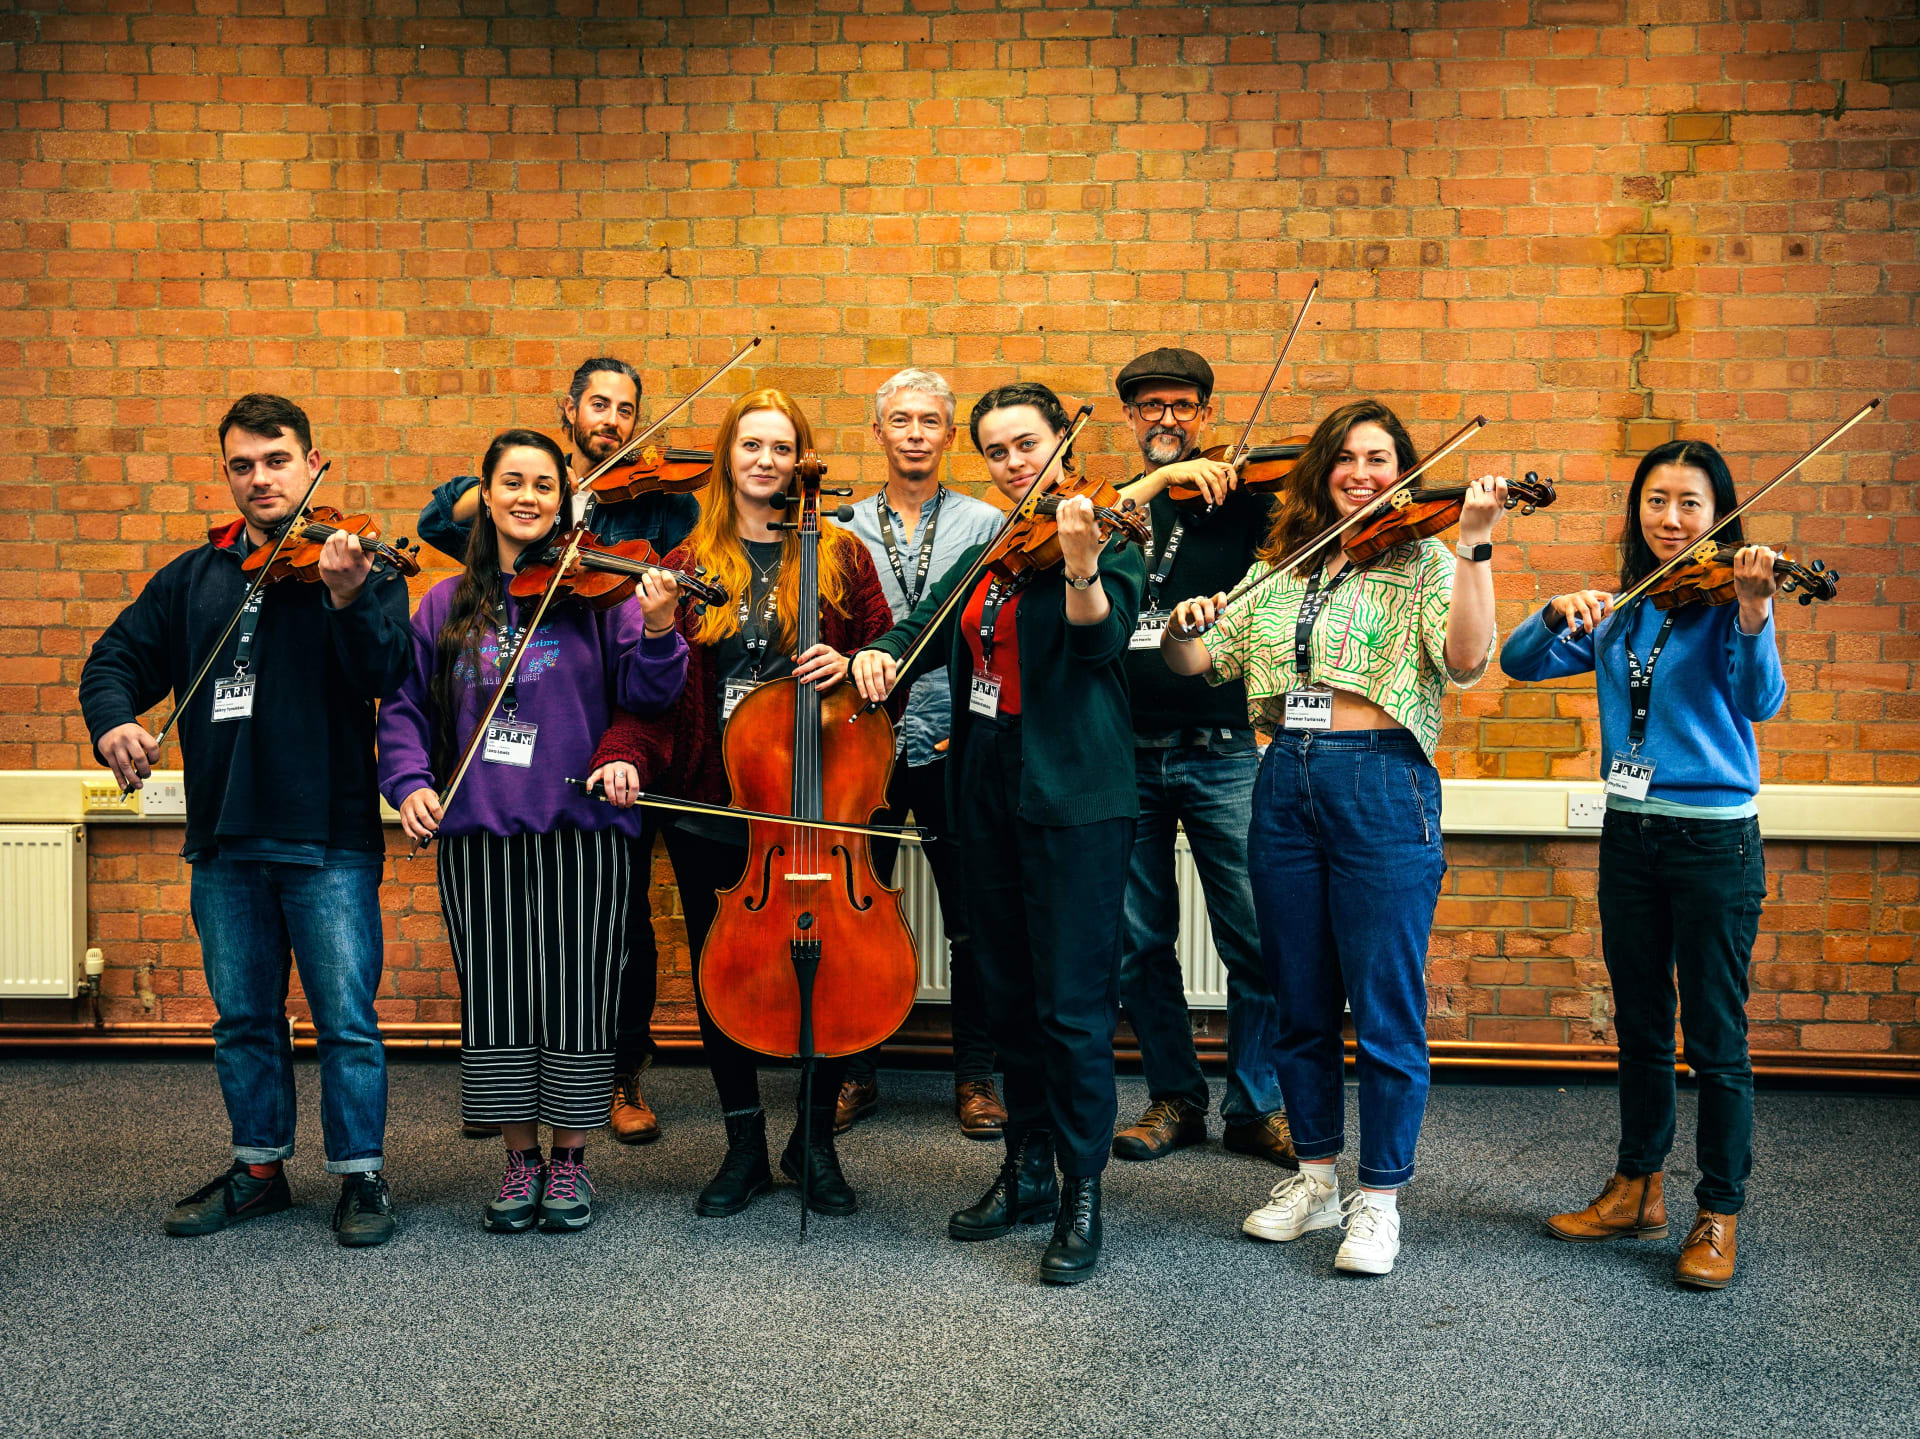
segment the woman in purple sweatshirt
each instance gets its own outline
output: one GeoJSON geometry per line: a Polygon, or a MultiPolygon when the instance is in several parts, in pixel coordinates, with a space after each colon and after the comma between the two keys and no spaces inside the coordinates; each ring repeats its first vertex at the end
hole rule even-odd
{"type": "Polygon", "coordinates": [[[591,1221],[591,1187],[583,1163],[585,1134],[608,1120],[614,1059],[612,1027],[628,910],[628,837],[638,831],[635,812],[602,805],[564,782],[585,775],[615,706],[646,715],[674,703],[684,683],[688,651],[674,626],[676,587],[666,576],[644,577],[633,600],[598,612],[569,599],[556,602],[530,637],[522,631],[538,602],[510,600],[505,587],[523,550],[544,544],[571,499],[567,465],[557,445],[536,431],[508,430],[495,437],[482,464],[481,502],[462,573],[433,587],[412,618],[415,663],[410,678],[381,708],[378,726],[380,788],[416,841],[439,836],[438,884],[462,995],[462,1112],[465,1122],[501,1126],[507,1150],[507,1172],[482,1221],[494,1232],[578,1230],[591,1221]],[[528,651],[452,804],[438,798],[517,644],[528,651]],[[552,1126],[552,1159],[542,1163],[538,1123],[552,1126]]]}

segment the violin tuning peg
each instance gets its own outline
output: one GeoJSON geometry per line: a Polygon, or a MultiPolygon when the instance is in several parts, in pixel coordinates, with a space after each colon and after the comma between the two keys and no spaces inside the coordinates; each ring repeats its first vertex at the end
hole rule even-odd
{"type": "Polygon", "coordinates": [[[789,504],[789,496],[784,492],[777,492],[768,497],[766,502],[771,508],[783,509],[789,504]]]}
{"type": "Polygon", "coordinates": [[[1809,593],[1803,593],[1798,596],[1798,602],[1803,606],[1810,606],[1813,602],[1813,596],[1809,593]]]}
{"type": "Polygon", "coordinates": [[[1810,567],[1814,573],[1824,573],[1826,569],[1824,561],[1816,559],[1812,562],[1810,567]]]}
{"type": "Polygon", "coordinates": [[[1539,481],[1539,477],[1536,471],[1528,471],[1525,475],[1525,480],[1530,484],[1537,484],[1539,481]]]}

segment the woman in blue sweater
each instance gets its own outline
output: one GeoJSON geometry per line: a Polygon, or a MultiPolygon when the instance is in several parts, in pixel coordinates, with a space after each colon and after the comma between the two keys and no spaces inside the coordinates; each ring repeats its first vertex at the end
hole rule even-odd
{"type": "MultiPolygon", "coordinates": [[[[1722,1288],[1734,1273],[1736,1221],[1751,1165],[1753,1089],[1747,1042],[1748,969],[1767,883],[1757,814],[1758,756],[1752,726],[1778,711],[1786,695],[1772,619],[1775,553],[1746,543],[1737,520],[1715,538],[1741,547],[1734,565],[1737,603],[1662,611],[1642,602],[1614,611],[1612,594],[1594,589],[1557,596],[1515,631],[1501,653],[1501,668],[1514,680],[1539,680],[1596,672],[1608,801],[1600,849],[1598,896],[1619,1048],[1621,1135],[1616,1173],[1589,1207],[1548,1219],[1549,1233],[1576,1242],[1667,1236],[1661,1172],[1674,1137],[1676,976],[1686,1057],[1699,1082],[1697,1218],[1681,1251],[1675,1278],[1695,1288],[1722,1288]]],[[[1710,444],[1688,440],[1660,446],[1642,458],[1628,494],[1620,576],[1622,592],[1697,540],[1738,501],[1725,460],[1710,444]]]]}

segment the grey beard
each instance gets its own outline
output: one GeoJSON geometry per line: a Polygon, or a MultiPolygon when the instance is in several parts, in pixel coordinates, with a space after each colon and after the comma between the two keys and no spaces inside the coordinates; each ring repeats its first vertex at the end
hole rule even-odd
{"type": "Polygon", "coordinates": [[[1142,455],[1151,465],[1162,466],[1177,462],[1185,452],[1186,442],[1184,434],[1152,431],[1142,443],[1142,455]]]}

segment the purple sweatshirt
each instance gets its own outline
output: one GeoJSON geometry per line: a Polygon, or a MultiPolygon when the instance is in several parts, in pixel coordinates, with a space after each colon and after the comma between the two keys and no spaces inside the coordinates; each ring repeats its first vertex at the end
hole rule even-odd
{"type": "MultiPolygon", "coordinates": [[[[477,753],[440,827],[442,835],[544,833],[564,828],[639,832],[641,809],[619,810],[563,783],[568,776],[584,779],[615,706],[643,715],[659,713],[677,700],[685,678],[688,651],[678,631],[659,638],[645,637],[642,611],[634,599],[600,612],[567,600],[550,609],[516,674],[516,718],[538,727],[530,766],[487,762],[477,753]]],[[[430,766],[432,706],[428,689],[437,664],[437,636],[446,621],[459,576],[439,582],[422,600],[410,624],[415,663],[407,680],[380,708],[377,730],[380,792],[395,808],[420,787],[438,787],[430,766]]],[[[476,688],[469,661],[462,661],[456,751],[474,731],[483,703],[499,679],[499,635],[493,630],[480,643],[481,684],[476,688]]],[[[530,617],[534,601],[514,613],[530,617]]]]}

